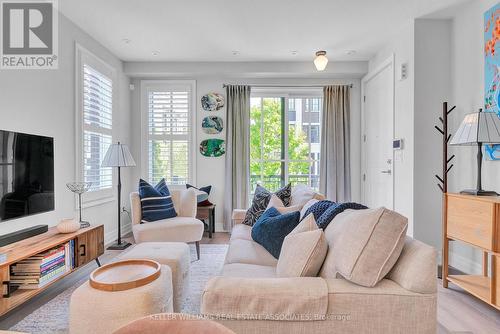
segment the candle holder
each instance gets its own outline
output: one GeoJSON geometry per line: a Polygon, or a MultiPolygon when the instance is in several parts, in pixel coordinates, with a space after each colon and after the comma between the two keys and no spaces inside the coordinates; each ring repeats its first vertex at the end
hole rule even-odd
{"type": "Polygon", "coordinates": [[[80,227],[82,228],[89,227],[90,223],[82,220],[82,205],[81,196],[89,190],[92,184],[91,182],[73,182],[71,183],[67,183],[66,185],[68,189],[72,192],[76,194],[78,194],[79,201],[79,219],[80,227]]]}

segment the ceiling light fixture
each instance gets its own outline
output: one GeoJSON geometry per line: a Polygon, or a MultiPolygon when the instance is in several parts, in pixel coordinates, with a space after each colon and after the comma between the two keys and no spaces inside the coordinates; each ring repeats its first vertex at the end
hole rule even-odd
{"type": "Polygon", "coordinates": [[[319,71],[323,71],[326,67],[328,62],[328,58],[326,56],[326,51],[317,51],[316,54],[316,56],[314,60],[314,64],[317,70],[319,71]]]}
{"type": "Polygon", "coordinates": [[[293,56],[297,55],[298,53],[298,51],[296,50],[292,50],[291,53],[293,56]]]}
{"type": "Polygon", "coordinates": [[[122,39],[122,42],[126,44],[130,44],[131,40],[127,38],[123,38],[125,39],[122,39]]]}
{"type": "Polygon", "coordinates": [[[356,54],[356,50],[348,50],[347,52],[346,50],[346,55],[352,56],[352,55],[356,54]]]}
{"type": "Polygon", "coordinates": [[[239,55],[240,52],[236,50],[233,50],[232,53],[233,56],[235,56],[239,55]]]}
{"type": "Polygon", "coordinates": [[[152,51],[152,55],[154,56],[158,56],[159,55],[159,51],[152,51]]]}

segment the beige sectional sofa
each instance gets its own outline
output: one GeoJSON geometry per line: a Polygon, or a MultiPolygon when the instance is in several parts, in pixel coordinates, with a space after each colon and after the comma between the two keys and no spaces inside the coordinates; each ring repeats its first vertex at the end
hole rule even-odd
{"type": "MultiPolygon", "coordinates": [[[[276,268],[278,261],[263,247],[252,240],[250,226],[240,224],[243,211],[236,211],[234,216],[236,225],[233,230],[225,263],[220,277],[215,277],[208,282],[202,295],[201,312],[238,333],[308,333],[436,333],[437,322],[436,307],[436,251],[431,247],[409,237],[400,237],[402,250],[394,265],[387,275],[372,287],[358,285],[343,278],[340,274],[325,267],[336,261],[333,242],[335,234],[333,230],[337,219],[349,220],[349,216],[344,213],[336,217],[324,232],[328,245],[328,254],[318,277],[277,277],[276,268]]],[[[392,211],[384,210],[388,215],[386,219],[394,219],[392,211]]],[[[357,275],[362,278],[363,272],[358,270],[357,275]]]]}

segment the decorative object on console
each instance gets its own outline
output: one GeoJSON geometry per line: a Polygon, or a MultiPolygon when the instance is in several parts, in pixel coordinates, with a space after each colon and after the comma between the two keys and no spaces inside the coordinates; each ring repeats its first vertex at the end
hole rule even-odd
{"type": "Polygon", "coordinates": [[[198,188],[190,184],[186,184],[186,189],[192,188],[196,190],[197,196],[197,206],[201,207],[206,206],[210,206],[214,204],[208,200],[212,187],[211,185],[210,185],[203,187],[198,188]]]}
{"type": "Polygon", "coordinates": [[[202,119],[202,129],[204,133],[209,134],[216,134],[220,133],[223,129],[223,119],[217,116],[208,116],[202,119]]]}
{"type": "Polygon", "coordinates": [[[219,110],[224,107],[224,98],[222,95],[218,93],[212,92],[213,93],[208,93],[203,96],[202,95],[201,102],[203,110],[208,111],[215,111],[219,110]]]}
{"type": "Polygon", "coordinates": [[[207,139],[200,142],[200,152],[203,156],[208,157],[219,157],[225,154],[225,141],[222,139],[207,139]]]}
{"type": "Polygon", "coordinates": [[[154,187],[142,179],[140,179],[138,192],[140,197],[142,214],[141,224],[166,219],[177,217],[177,213],[174,207],[170,192],[166,184],[165,179],[163,179],[154,187]]]}
{"type": "Polygon", "coordinates": [[[500,133],[493,129],[500,129],[500,119],[494,112],[483,112],[481,108],[478,113],[473,113],[466,115],[455,135],[452,139],[450,145],[477,145],[478,149],[477,158],[477,187],[473,190],[464,190],[460,193],[481,196],[494,196],[499,195],[494,191],[487,191],[482,189],[481,173],[483,156],[482,149],[483,144],[500,144],[500,133]]]}
{"type": "Polygon", "coordinates": [[[282,245],[286,236],[298,226],[301,212],[297,211],[285,214],[281,214],[276,208],[272,207],[262,214],[253,226],[251,232],[252,239],[256,242],[261,245],[278,260],[281,251],[282,245]]]}
{"type": "MultiPolygon", "coordinates": [[[[267,207],[271,198],[271,194],[268,190],[261,186],[257,185],[255,190],[254,195],[252,202],[252,206],[246,211],[245,217],[242,223],[246,225],[253,226],[259,217],[263,214],[267,207]]],[[[275,192],[278,198],[282,201],[285,206],[288,206],[290,202],[291,192],[291,184],[289,184],[275,192]]]]}
{"type": "Polygon", "coordinates": [[[117,167],[118,177],[118,182],[117,186],[118,194],[117,204],[118,210],[118,234],[117,243],[107,248],[115,251],[116,250],[122,250],[130,246],[131,244],[127,242],[122,243],[121,236],[121,167],[132,167],[137,166],[129,150],[128,146],[122,144],[119,142],[116,144],[112,144],[110,145],[102,162],[102,167],[117,167]]]}
{"type": "Polygon", "coordinates": [[[90,182],[73,182],[71,183],[67,183],[66,185],[69,190],[74,193],[78,195],[79,211],[79,219],[80,227],[84,228],[90,226],[90,223],[87,221],[83,221],[82,218],[82,203],[81,199],[83,194],[90,190],[92,183],[90,182]]]}
{"type": "Polygon", "coordinates": [[[67,219],[63,219],[58,223],[57,228],[58,232],[61,233],[72,233],[76,231],[81,227],[86,227],[88,226],[83,226],[73,218],[69,218],[67,219]]]}

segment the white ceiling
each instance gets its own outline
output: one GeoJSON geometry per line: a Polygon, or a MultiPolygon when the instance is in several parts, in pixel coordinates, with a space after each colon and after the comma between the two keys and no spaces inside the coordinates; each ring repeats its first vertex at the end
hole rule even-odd
{"type": "Polygon", "coordinates": [[[326,50],[330,60],[368,60],[373,54],[388,38],[413,19],[464,1],[458,0],[241,0],[59,0],[59,7],[61,12],[124,61],[307,61],[312,59],[316,50],[326,50]],[[347,50],[356,50],[355,55],[346,55],[347,50]],[[156,56],[152,55],[153,50],[160,53],[156,56]],[[130,43],[125,43],[123,39],[129,39],[130,43]],[[292,55],[292,51],[297,51],[297,55],[292,55]],[[240,54],[232,55],[235,50],[240,54]]]}

